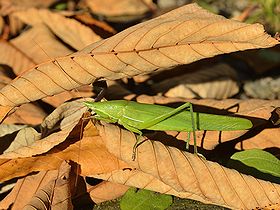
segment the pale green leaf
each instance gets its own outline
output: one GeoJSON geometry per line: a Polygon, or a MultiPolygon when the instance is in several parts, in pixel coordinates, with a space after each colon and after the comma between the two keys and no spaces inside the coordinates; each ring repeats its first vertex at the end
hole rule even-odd
{"type": "Polygon", "coordinates": [[[234,161],[238,161],[242,163],[246,166],[253,168],[261,172],[272,175],[273,176],[280,177],[280,161],[276,157],[269,153],[260,149],[251,149],[253,150],[248,150],[240,152],[235,153],[231,158],[231,162],[230,165],[232,166],[234,161]]]}

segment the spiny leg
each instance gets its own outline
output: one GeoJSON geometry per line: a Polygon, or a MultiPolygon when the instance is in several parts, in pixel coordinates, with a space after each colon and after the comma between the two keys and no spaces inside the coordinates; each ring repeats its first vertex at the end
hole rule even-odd
{"type": "Polygon", "coordinates": [[[140,130],[149,128],[150,127],[174,115],[187,108],[191,106],[191,103],[188,102],[184,104],[167,113],[165,113],[155,118],[148,121],[143,122],[139,127],[140,130]]]}
{"type": "Polygon", "coordinates": [[[189,145],[191,133],[189,132],[187,132],[188,137],[187,135],[186,146],[187,151],[189,149],[189,145]]]}
{"type": "MultiPolygon", "coordinates": [[[[193,107],[191,103],[189,102],[186,103],[176,108],[170,112],[166,113],[163,114],[151,120],[145,122],[141,124],[139,129],[146,129],[172,116],[180,112],[189,107],[190,109],[191,118],[192,124],[192,129],[194,141],[194,153],[197,154],[198,154],[196,141],[196,137],[195,130],[196,132],[195,124],[196,126],[193,111],[193,107]]],[[[188,150],[189,145],[190,137],[188,133],[188,138],[186,142],[186,147],[188,150]]]]}
{"type": "MultiPolygon", "coordinates": [[[[196,132],[195,124],[196,126],[193,112],[193,107],[191,103],[190,102],[189,108],[190,106],[190,112],[192,124],[192,128],[194,143],[194,152],[197,156],[198,154],[196,139],[196,135],[195,130],[196,132]]],[[[189,145],[190,135],[188,132],[188,139],[186,145],[187,146],[189,145]]]]}
{"type": "MultiPolygon", "coordinates": [[[[196,123],[194,117],[192,104],[190,104],[190,109],[192,124],[193,133],[194,143],[194,154],[195,154],[199,157],[205,160],[207,159],[202,155],[203,154],[198,153],[197,147],[196,136],[196,132],[195,134],[196,128],[196,123]]],[[[190,135],[190,133],[188,133],[188,139],[186,145],[187,146],[189,145],[190,135]]]]}

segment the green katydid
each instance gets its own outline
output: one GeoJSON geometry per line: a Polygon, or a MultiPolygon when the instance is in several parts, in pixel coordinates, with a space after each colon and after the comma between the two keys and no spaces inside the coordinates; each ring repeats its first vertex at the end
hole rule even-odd
{"type": "MultiPolygon", "coordinates": [[[[193,132],[194,138],[194,153],[198,155],[197,149],[195,133],[196,130],[215,130],[222,131],[243,130],[251,128],[252,124],[250,120],[242,118],[194,112],[191,103],[186,103],[176,108],[172,108],[160,105],[146,104],[123,100],[112,100],[114,101],[92,102],[83,102],[87,107],[94,112],[93,118],[110,123],[118,123],[130,131],[139,135],[133,149],[133,159],[135,158],[136,148],[139,144],[139,140],[142,135],[142,129],[160,131],[178,131],[193,132]]],[[[190,135],[188,135],[187,146],[188,146],[190,135]]]]}

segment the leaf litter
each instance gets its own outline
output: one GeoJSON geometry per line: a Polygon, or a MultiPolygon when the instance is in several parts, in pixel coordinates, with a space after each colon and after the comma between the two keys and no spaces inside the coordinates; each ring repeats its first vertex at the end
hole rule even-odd
{"type": "MultiPolygon", "coordinates": [[[[244,175],[213,162],[200,159],[192,154],[147,138],[138,148],[136,161],[131,161],[131,154],[135,139],[135,135],[115,125],[88,122],[87,126],[81,130],[81,119],[85,111],[85,107],[77,109],[82,103],[71,102],[61,106],[45,119],[42,125],[44,129],[41,135],[42,139],[34,141],[31,145],[18,146],[10,149],[6,156],[0,156],[1,175],[0,180],[4,181],[21,176],[25,176],[32,172],[58,169],[65,160],[78,163],[79,167],[77,171],[80,175],[101,178],[116,184],[122,184],[174,195],[184,198],[189,198],[231,208],[243,208],[248,209],[277,203],[280,195],[280,190],[277,184],[256,179],[250,176],[244,175]],[[83,131],[83,139],[79,134],[83,131]]],[[[110,80],[114,80],[125,77],[150,73],[154,71],[220,54],[247,49],[263,47],[270,47],[279,43],[263,32],[262,26],[233,22],[222,17],[208,13],[195,5],[188,5],[159,17],[132,27],[108,39],[97,42],[69,56],[64,56],[50,60],[29,70],[1,90],[0,101],[3,106],[14,106],[67,90],[73,89],[84,84],[88,84],[101,77],[110,80]],[[184,14],[189,14],[182,19],[178,18],[184,14]],[[22,84],[26,85],[24,90],[20,88],[22,84]],[[79,72],[79,79],[74,75],[79,72]],[[241,35],[244,30],[246,36],[241,35]],[[57,80],[62,76],[64,80],[57,80]]],[[[227,110],[238,115],[245,116],[252,120],[255,126],[253,130],[266,125],[273,107],[279,106],[279,101],[265,101],[261,100],[243,101],[232,99],[221,101],[206,99],[204,100],[189,100],[203,108],[214,107],[227,110]]],[[[226,141],[240,143],[234,141],[250,131],[239,131],[235,132],[213,132],[209,134],[198,133],[198,138],[204,138],[204,143],[200,142],[200,146],[209,150],[226,141]]],[[[279,129],[271,127],[262,130],[243,139],[242,143],[262,141],[257,145],[248,144],[246,149],[252,147],[266,147],[268,140],[264,141],[258,136],[263,132],[268,134],[267,138],[276,135],[279,129]]],[[[141,97],[137,100],[153,103],[166,104],[182,102],[182,99],[161,97],[141,97]]],[[[21,143],[38,132],[32,129],[33,135],[24,131],[25,135],[18,135],[21,143]]],[[[184,134],[175,134],[172,140],[179,139],[184,140],[184,134]]],[[[50,194],[55,193],[55,187],[50,187],[50,194]]],[[[61,193],[65,198],[69,198],[69,194],[61,193]]],[[[163,139],[165,135],[160,134],[158,139],[163,139]]],[[[9,205],[18,201],[10,200],[9,205]]],[[[277,146],[277,141],[271,144],[277,146]]]]}

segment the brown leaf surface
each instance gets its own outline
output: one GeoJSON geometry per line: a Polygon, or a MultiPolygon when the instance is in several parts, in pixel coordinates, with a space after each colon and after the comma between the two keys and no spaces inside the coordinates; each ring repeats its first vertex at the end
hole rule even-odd
{"type": "MultiPolygon", "coordinates": [[[[36,64],[41,63],[47,61],[51,58],[67,55],[73,52],[60,41],[55,36],[46,25],[42,24],[38,24],[33,27],[14,39],[10,41],[14,46],[28,58],[34,62],[33,66],[36,64]]],[[[15,73],[18,74],[17,70],[15,73]]],[[[23,69],[26,70],[27,68],[23,69]]]]}
{"type": "Polygon", "coordinates": [[[10,83],[12,79],[11,79],[7,76],[5,71],[4,68],[1,67],[0,72],[0,88],[4,87],[5,86],[10,83]]]}
{"type": "Polygon", "coordinates": [[[28,8],[32,7],[43,8],[47,8],[52,5],[55,1],[55,0],[34,1],[26,0],[19,1],[15,0],[0,0],[1,8],[0,10],[0,14],[4,16],[9,14],[15,11],[21,10],[25,10],[28,8]]]}
{"type": "Polygon", "coordinates": [[[229,66],[225,64],[218,64],[208,68],[201,69],[193,73],[186,74],[179,76],[167,79],[159,83],[156,83],[152,88],[157,92],[164,92],[164,95],[168,97],[196,98],[206,98],[223,99],[231,97],[239,92],[239,88],[236,80],[237,76],[234,70],[229,66]]]}
{"type": "Polygon", "coordinates": [[[39,65],[35,67],[25,74],[15,80],[0,91],[0,104],[4,106],[15,106],[78,87],[84,84],[88,84],[98,79],[103,78],[111,80],[143,74],[173,66],[190,63],[205,58],[221,54],[248,49],[272,47],[279,42],[264,32],[263,26],[256,24],[252,25],[229,20],[221,16],[212,14],[207,11],[202,9],[195,4],[191,4],[177,9],[154,19],[134,26],[105,40],[97,42],[72,55],[55,59],[39,65]]]}
{"type": "Polygon", "coordinates": [[[70,166],[65,162],[63,162],[58,170],[48,171],[43,171],[38,174],[29,176],[18,181],[16,185],[11,192],[5,199],[0,202],[0,209],[7,209],[12,204],[13,209],[30,209],[32,205],[38,209],[42,209],[47,206],[53,209],[72,209],[71,199],[71,195],[70,182],[74,177],[70,175],[70,166]]]}
{"type": "MultiPolygon", "coordinates": [[[[68,139],[55,147],[47,153],[30,158],[4,159],[0,159],[0,168],[2,172],[0,175],[0,182],[36,171],[57,169],[63,160],[72,160],[80,165],[80,174],[84,176],[91,176],[100,178],[122,184],[144,188],[174,195],[185,198],[189,198],[232,208],[245,208],[249,209],[258,206],[264,207],[265,205],[274,204],[280,199],[280,189],[279,185],[256,179],[250,176],[243,175],[234,170],[227,169],[213,162],[205,161],[190,153],[184,152],[174,147],[168,147],[157,141],[150,141],[148,139],[137,148],[137,157],[136,161],[132,161],[131,157],[132,153],[132,149],[136,140],[135,134],[114,125],[105,123],[103,126],[96,123],[97,130],[90,121],[83,134],[83,139],[75,143],[72,142],[78,139],[77,135],[72,134],[68,139]]],[[[244,115],[252,117],[257,116],[256,125],[263,126],[263,119],[269,119],[269,114],[268,109],[277,102],[262,101],[260,104],[255,100],[247,106],[245,101],[229,100],[220,101],[210,100],[197,100],[197,104],[201,104],[213,107],[226,108],[235,112],[238,108],[238,113],[244,115]]],[[[65,116],[75,115],[76,116],[60,124],[66,126],[73,121],[77,121],[81,116],[75,113],[73,108],[82,106],[77,102],[71,102],[76,106],[70,106],[71,103],[63,105],[47,118],[44,124],[50,132],[56,123],[65,116]]],[[[142,97],[142,99],[164,103],[176,102],[176,98],[170,99],[162,97],[142,97]]],[[[236,138],[243,134],[231,134],[231,139],[236,138]]],[[[218,143],[217,136],[212,137],[218,143]]],[[[224,142],[224,132],[221,136],[224,142]]],[[[75,128],[76,132],[78,132],[79,128],[75,128]]],[[[207,135],[204,141],[208,141],[207,135]]]]}
{"type": "Polygon", "coordinates": [[[30,200],[39,188],[45,185],[56,176],[57,176],[57,170],[52,170],[54,171],[43,171],[35,175],[31,175],[22,179],[19,179],[16,184],[12,191],[10,192],[8,196],[5,197],[0,203],[0,209],[8,209],[8,208],[12,203],[13,205],[13,209],[22,209],[30,200]]]}
{"type": "Polygon", "coordinates": [[[111,34],[115,34],[117,33],[115,29],[111,27],[108,23],[100,21],[92,17],[89,13],[85,12],[86,13],[80,14],[75,15],[75,18],[87,25],[94,26],[95,26],[102,29],[107,32],[111,34]]]}
{"type": "Polygon", "coordinates": [[[80,171],[81,175],[86,176],[94,174],[107,173],[111,171],[121,169],[127,167],[127,164],[122,161],[118,160],[116,157],[109,153],[107,149],[104,145],[103,141],[97,134],[96,128],[90,126],[85,133],[86,137],[79,141],[73,144],[73,140],[68,139],[64,142],[55,147],[47,153],[33,157],[22,158],[12,159],[0,159],[0,168],[2,172],[0,175],[0,182],[4,181],[9,180],[16,177],[23,176],[35,171],[49,170],[53,170],[59,167],[63,160],[71,160],[76,163],[79,163],[80,167],[80,171]]]}
{"type": "Polygon", "coordinates": [[[71,180],[74,181],[74,177],[70,175],[71,167],[68,163],[64,162],[63,161],[57,173],[57,177],[42,188],[38,190],[36,194],[32,197],[31,201],[25,206],[25,209],[31,209],[29,210],[36,208],[41,209],[45,208],[46,205],[52,207],[50,208],[55,210],[66,209],[73,209],[72,203],[71,200],[71,180]],[[43,202],[44,204],[41,203],[43,202]]]}
{"type": "Polygon", "coordinates": [[[97,35],[89,28],[83,25],[76,20],[67,18],[59,14],[51,12],[47,10],[42,9],[42,10],[32,8],[25,11],[16,12],[16,13],[12,14],[17,17],[24,22],[30,25],[35,25],[39,23],[44,24],[49,27],[52,32],[66,43],[73,47],[75,49],[80,50],[86,46],[101,39],[101,37],[97,35]]]}
{"type": "Polygon", "coordinates": [[[16,18],[11,15],[8,16],[9,26],[9,31],[10,29],[9,33],[13,36],[15,36],[19,34],[24,28],[25,24],[23,22],[16,18]]]}
{"type": "MultiPolygon", "coordinates": [[[[58,40],[55,35],[50,30],[46,25],[41,24],[37,24],[26,32],[22,34],[16,38],[10,41],[12,43],[16,46],[18,50],[28,58],[37,63],[48,61],[52,58],[69,54],[74,52],[64,45],[65,44],[58,40]]],[[[79,88],[79,94],[76,90],[72,92],[67,91],[57,95],[44,98],[43,101],[55,107],[57,107],[64,102],[70,99],[80,97],[88,97],[92,96],[91,88],[89,86],[85,87],[86,86],[79,88]]],[[[19,73],[14,70],[16,74],[19,73]]],[[[34,113],[30,113],[30,115],[34,113]]]]}
{"type": "MultiPolygon", "coordinates": [[[[4,110],[5,111],[0,111],[0,121],[1,123],[12,124],[20,124],[37,125],[41,123],[44,117],[45,119],[46,115],[45,111],[43,111],[41,107],[32,103],[28,103],[14,109],[10,107],[0,107],[0,110],[4,110]],[[6,112],[9,115],[5,116],[6,112]],[[3,122],[3,120],[4,116],[5,118],[3,122]]],[[[6,72],[3,68],[3,71],[0,71],[0,88],[8,84],[11,80],[10,78],[5,75],[9,75],[9,72],[6,72]]],[[[89,93],[87,96],[89,97],[89,93]]]]}
{"type": "Polygon", "coordinates": [[[55,146],[64,141],[73,129],[79,123],[80,119],[85,111],[86,111],[86,107],[79,101],[75,101],[73,102],[65,103],[57,109],[44,120],[42,123],[43,134],[39,134],[37,131],[32,128],[26,128],[18,133],[11,145],[1,154],[0,158],[4,158],[11,159],[9,158],[29,157],[47,152],[55,146]],[[59,131],[44,137],[45,134],[52,132],[53,129],[59,129],[59,131]],[[40,139],[41,135],[44,138],[40,139]],[[56,124],[59,123],[59,125],[56,124]]]}
{"type": "Polygon", "coordinates": [[[138,15],[143,14],[149,11],[149,7],[147,7],[147,4],[152,4],[152,1],[150,0],[141,1],[137,0],[117,0],[119,1],[112,0],[108,0],[104,1],[100,0],[90,1],[91,0],[86,0],[86,2],[89,7],[94,13],[101,14],[105,16],[111,16],[132,15],[138,15]]]}
{"type": "Polygon", "coordinates": [[[42,121],[47,115],[38,105],[35,105],[31,103],[27,103],[29,104],[24,104],[21,106],[16,108],[15,112],[14,112],[7,117],[3,122],[3,123],[10,124],[18,124],[35,125],[39,125],[42,121]]]}
{"type": "Polygon", "coordinates": [[[2,16],[0,18],[0,34],[2,35],[4,28],[4,20],[2,16]]]}
{"type": "Polygon", "coordinates": [[[129,188],[129,186],[122,184],[121,184],[110,182],[103,181],[103,182],[94,187],[88,186],[87,192],[88,191],[89,191],[91,199],[96,203],[100,203],[105,201],[112,200],[116,199],[123,195],[129,188]]]}
{"type": "Polygon", "coordinates": [[[1,41],[0,44],[0,49],[1,57],[0,62],[1,64],[5,64],[11,67],[17,75],[21,72],[34,66],[36,64],[35,63],[14,45],[10,43],[3,41],[1,41]]]}
{"type": "MultiPolygon", "coordinates": [[[[122,130],[118,127],[107,123],[104,127],[99,127],[100,133],[105,142],[106,146],[110,152],[120,159],[128,163],[132,168],[136,168],[142,172],[147,174],[169,186],[178,193],[180,197],[184,197],[185,192],[188,198],[191,193],[191,198],[208,203],[216,204],[236,209],[250,209],[259,206],[263,207],[268,204],[274,204],[278,202],[280,198],[280,185],[257,179],[251,176],[241,174],[234,170],[225,168],[216,163],[204,160],[192,154],[181,151],[173,147],[168,147],[159,142],[155,142],[147,140],[138,147],[136,161],[131,160],[132,149],[136,140],[135,135],[128,131],[122,130]],[[112,139],[119,139],[119,141],[112,141],[112,139]]],[[[120,174],[115,178],[111,173],[105,180],[122,180],[118,183],[128,184],[133,178],[134,174],[130,174],[128,179],[120,174]]],[[[136,173],[136,183],[140,184],[144,184],[144,187],[153,186],[153,179],[148,179],[144,176],[136,173]]],[[[130,170],[122,170],[122,173],[130,173],[130,170]]],[[[155,189],[158,188],[162,185],[156,184],[155,189]]],[[[166,190],[166,186],[162,187],[166,190]]]]}
{"type": "Polygon", "coordinates": [[[35,129],[28,127],[22,129],[17,132],[17,134],[15,138],[11,143],[8,148],[3,151],[3,154],[1,154],[0,158],[13,158],[22,157],[22,154],[26,155],[28,158],[28,156],[32,156],[29,151],[30,150],[30,146],[34,144],[34,142],[39,140],[40,139],[40,135],[35,129]],[[24,154],[25,151],[28,154],[24,154]]]}
{"type": "Polygon", "coordinates": [[[9,114],[9,113],[13,112],[14,108],[9,106],[8,107],[6,106],[0,106],[0,122],[2,122],[9,114]]]}
{"type": "Polygon", "coordinates": [[[82,86],[71,91],[66,91],[53,96],[49,96],[45,98],[42,99],[42,102],[43,101],[53,106],[53,107],[57,107],[63,104],[64,102],[74,98],[88,98],[93,96],[94,95],[92,91],[92,86],[86,85],[87,86],[82,86]]]}

